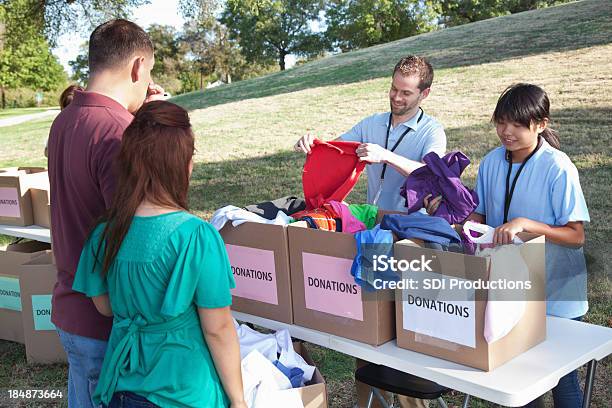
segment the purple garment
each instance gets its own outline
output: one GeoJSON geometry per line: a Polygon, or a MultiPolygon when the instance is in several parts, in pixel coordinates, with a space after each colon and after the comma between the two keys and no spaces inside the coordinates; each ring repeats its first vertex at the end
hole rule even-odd
{"type": "Polygon", "coordinates": [[[351,212],[347,205],[344,204],[337,201],[331,201],[326,204],[331,206],[334,212],[341,218],[342,224],[342,233],[350,233],[352,234],[361,231],[368,230],[364,223],[355,217],[351,212]]]}
{"type": "Polygon", "coordinates": [[[476,249],[476,245],[473,241],[472,242],[462,229],[459,234],[460,234],[461,239],[464,249],[464,253],[468,255],[475,255],[476,249]]]}
{"type": "Polygon", "coordinates": [[[469,158],[460,152],[451,152],[441,158],[433,151],[423,157],[423,162],[427,165],[412,172],[407,178],[399,193],[406,198],[406,205],[409,214],[415,212],[424,207],[424,199],[429,193],[434,198],[441,195],[443,199],[434,215],[443,218],[451,224],[457,224],[463,222],[475,209],[479,202],[476,192],[464,186],[459,178],[463,171],[470,163],[469,158]]]}

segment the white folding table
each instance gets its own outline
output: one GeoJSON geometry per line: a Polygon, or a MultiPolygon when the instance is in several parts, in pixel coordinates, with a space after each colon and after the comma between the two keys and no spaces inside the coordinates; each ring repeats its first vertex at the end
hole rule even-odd
{"type": "MultiPolygon", "coordinates": [[[[522,406],[535,399],[554,387],[562,376],[588,363],[584,394],[583,406],[589,408],[597,363],[612,353],[612,329],[562,318],[547,317],[547,340],[490,372],[486,372],[419,353],[399,348],[394,340],[377,347],[315,330],[279,322],[235,311],[233,315],[238,320],[273,330],[288,329],[293,337],[367,361],[421,377],[457,391],[502,405],[512,407],[522,406]]],[[[30,239],[51,243],[50,231],[48,228],[36,226],[22,227],[0,225],[0,234],[30,239]]]]}
{"type": "Polygon", "coordinates": [[[315,330],[271,320],[239,312],[233,312],[234,317],[240,321],[254,324],[272,330],[287,329],[293,337],[367,361],[421,377],[457,391],[505,406],[516,407],[525,405],[556,386],[560,378],[583,365],[588,364],[587,377],[585,383],[583,407],[589,407],[597,362],[612,353],[612,329],[562,318],[547,317],[547,339],[538,345],[494,370],[487,372],[408,350],[399,348],[394,340],[377,347],[315,330]]]}
{"type": "Polygon", "coordinates": [[[19,226],[0,225],[0,234],[12,236],[20,238],[25,238],[42,242],[51,243],[50,229],[34,225],[25,227],[19,226]]]}

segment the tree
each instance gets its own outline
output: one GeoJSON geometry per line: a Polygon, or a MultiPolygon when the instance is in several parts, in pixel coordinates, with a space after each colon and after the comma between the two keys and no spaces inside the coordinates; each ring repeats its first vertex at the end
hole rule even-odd
{"type": "Polygon", "coordinates": [[[436,29],[438,15],[433,1],[411,0],[357,0],[353,1],[335,0],[329,0],[326,9],[326,19],[327,25],[326,36],[335,48],[339,48],[342,52],[388,42],[430,31],[436,29]]]}
{"type": "Polygon", "coordinates": [[[222,14],[221,22],[228,27],[231,37],[238,40],[244,55],[249,62],[256,62],[267,63],[276,59],[281,70],[285,70],[285,57],[289,54],[294,54],[300,56],[307,56],[319,53],[327,47],[322,35],[313,32],[311,24],[320,21],[319,15],[324,10],[323,0],[227,0],[226,6],[222,14]]]}
{"type": "Polygon", "coordinates": [[[1,42],[0,65],[0,91],[2,108],[6,106],[4,92],[6,88],[19,88],[40,89],[44,91],[56,90],[59,86],[66,82],[66,74],[56,57],[51,54],[49,44],[41,34],[32,29],[24,28],[17,30],[17,23],[27,5],[27,0],[13,0],[8,4],[0,4],[0,18],[6,31],[1,42]]]}
{"type": "MultiPolygon", "coordinates": [[[[0,7],[9,5],[16,2],[24,3],[25,5],[15,31],[32,29],[45,36],[51,46],[55,46],[58,38],[61,34],[78,31],[82,29],[90,29],[112,18],[128,18],[134,8],[150,3],[150,0],[23,0],[0,0],[0,7]]],[[[179,0],[179,9],[185,17],[212,15],[219,7],[221,0],[179,0]]]]}
{"type": "Polygon", "coordinates": [[[189,48],[189,53],[188,57],[191,61],[193,68],[199,75],[199,89],[204,88],[204,79],[219,79],[229,84],[233,80],[240,80],[271,71],[270,64],[254,62],[250,63],[245,58],[237,41],[231,38],[227,27],[213,19],[201,21],[192,20],[185,25],[182,39],[189,48]]]}
{"type": "Polygon", "coordinates": [[[88,81],[89,75],[88,48],[88,41],[80,45],[80,51],[76,58],[68,62],[73,72],[71,78],[76,81],[82,86],[86,86],[88,81]]]}
{"type": "Polygon", "coordinates": [[[152,71],[153,79],[162,85],[166,90],[172,94],[176,94],[182,90],[182,84],[179,78],[180,74],[186,67],[185,56],[188,50],[181,41],[179,34],[172,26],[152,24],[147,30],[155,49],[155,65],[152,71]]]}
{"type": "Polygon", "coordinates": [[[151,0],[0,0],[0,6],[18,8],[19,14],[17,19],[7,22],[7,31],[11,31],[13,35],[21,37],[31,31],[44,35],[51,46],[55,46],[58,38],[62,33],[75,32],[86,27],[91,28],[108,19],[121,17],[125,18],[129,16],[133,8],[149,3],[151,0]],[[18,3],[18,7],[13,6],[18,3]]]}

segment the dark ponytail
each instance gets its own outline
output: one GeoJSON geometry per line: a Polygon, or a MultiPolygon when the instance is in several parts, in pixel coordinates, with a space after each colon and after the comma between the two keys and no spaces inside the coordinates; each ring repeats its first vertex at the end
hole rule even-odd
{"type": "MultiPolygon", "coordinates": [[[[495,123],[503,121],[509,121],[518,123],[528,128],[534,123],[538,124],[547,119],[550,121],[550,102],[548,96],[544,90],[536,85],[523,83],[519,83],[506,88],[499,98],[491,120],[495,123]]],[[[543,131],[540,135],[555,149],[560,149],[560,139],[557,132],[547,127],[543,131]]]]}
{"type": "Polygon", "coordinates": [[[560,150],[560,139],[558,133],[554,130],[547,127],[547,128],[544,129],[540,135],[546,140],[548,144],[556,149],[560,150]]]}

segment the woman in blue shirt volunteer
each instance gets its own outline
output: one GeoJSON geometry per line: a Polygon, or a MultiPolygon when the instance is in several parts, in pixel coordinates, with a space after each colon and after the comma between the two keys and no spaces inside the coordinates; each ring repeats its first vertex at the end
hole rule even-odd
{"type": "MultiPolygon", "coordinates": [[[[526,84],[516,84],[506,89],[499,99],[492,118],[502,145],[487,154],[480,164],[476,189],[480,202],[470,219],[495,227],[494,240],[496,244],[509,244],[518,232],[527,232],[546,235],[547,314],[567,318],[579,320],[588,311],[587,292],[587,270],[582,246],[585,240],[584,223],[590,220],[580,183],[577,169],[568,156],[560,150],[559,138],[556,132],[547,127],[550,120],[549,99],[545,91],[536,85],[526,84]]],[[[582,393],[578,383],[577,372],[574,371],[561,379],[553,391],[555,407],[581,407],[582,393]]]]}

